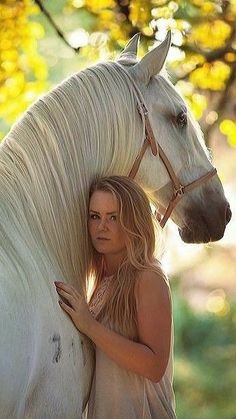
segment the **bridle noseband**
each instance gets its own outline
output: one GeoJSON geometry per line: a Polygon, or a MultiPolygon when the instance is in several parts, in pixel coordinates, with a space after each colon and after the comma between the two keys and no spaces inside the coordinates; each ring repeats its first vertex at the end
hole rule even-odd
{"type": "Polygon", "coordinates": [[[162,228],[164,227],[173,210],[184,195],[196,187],[203,183],[207,181],[217,173],[217,171],[215,168],[206,174],[202,176],[196,180],[186,185],[182,185],[180,181],[176,175],[166,155],[159,144],[157,145],[155,138],[148,116],[148,111],[143,101],[140,106],[138,104],[138,110],[141,117],[144,116],[145,128],[145,137],[144,142],[140,151],[138,155],[135,160],[131,170],[128,177],[134,178],[139,168],[141,162],[146,150],[150,145],[152,153],[155,156],[159,155],[169,175],[172,182],[174,191],[172,197],[164,214],[162,218],[160,214],[156,212],[156,216],[162,228]]]}

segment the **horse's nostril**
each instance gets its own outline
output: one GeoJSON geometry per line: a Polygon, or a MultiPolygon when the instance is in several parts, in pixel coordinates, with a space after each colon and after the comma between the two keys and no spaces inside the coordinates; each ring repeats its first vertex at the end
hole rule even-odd
{"type": "Polygon", "coordinates": [[[230,208],[230,207],[229,203],[226,208],[226,223],[228,224],[231,219],[232,215],[232,212],[230,208]]]}

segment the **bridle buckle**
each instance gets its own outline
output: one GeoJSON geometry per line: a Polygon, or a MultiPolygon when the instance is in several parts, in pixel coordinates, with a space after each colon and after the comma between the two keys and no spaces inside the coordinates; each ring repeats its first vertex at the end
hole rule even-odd
{"type": "Polygon", "coordinates": [[[179,188],[178,189],[174,188],[174,190],[175,196],[179,196],[177,195],[181,196],[184,195],[185,191],[184,189],[186,188],[184,186],[180,184],[179,188]]]}

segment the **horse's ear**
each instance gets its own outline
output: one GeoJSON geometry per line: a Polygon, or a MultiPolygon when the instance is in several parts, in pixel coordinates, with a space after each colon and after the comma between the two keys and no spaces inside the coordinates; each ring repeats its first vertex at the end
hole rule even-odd
{"type": "Polygon", "coordinates": [[[167,35],[164,41],[159,45],[149,52],[133,67],[131,71],[133,72],[135,76],[146,84],[148,83],[151,77],[159,73],[163,67],[171,44],[171,31],[168,31],[167,35]]]}
{"type": "Polygon", "coordinates": [[[139,42],[140,37],[140,33],[137,33],[132,37],[128,43],[125,48],[120,55],[117,60],[120,64],[125,64],[130,63],[128,64],[137,63],[137,53],[139,42]]]}

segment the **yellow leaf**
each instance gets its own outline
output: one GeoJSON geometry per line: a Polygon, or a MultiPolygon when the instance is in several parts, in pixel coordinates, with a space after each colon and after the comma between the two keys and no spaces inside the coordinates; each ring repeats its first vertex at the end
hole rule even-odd
{"type": "Polygon", "coordinates": [[[30,31],[31,36],[37,39],[40,39],[44,37],[45,33],[44,29],[41,24],[40,24],[37,22],[31,22],[28,26],[28,27],[30,31]]]}
{"type": "Polygon", "coordinates": [[[236,126],[235,122],[229,119],[226,119],[222,121],[220,125],[220,130],[223,134],[227,136],[227,140],[230,146],[235,147],[236,147],[236,126]]]}
{"type": "Polygon", "coordinates": [[[223,20],[217,19],[215,21],[205,22],[193,27],[192,32],[189,37],[189,42],[194,44],[196,43],[199,47],[206,48],[216,49],[224,46],[231,33],[231,26],[223,20]]]}
{"type": "Polygon", "coordinates": [[[203,89],[219,90],[223,90],[225,88],[225,84],[230,74],[230,67],[226,64],[220,61],[216,61],[212,63],[205,63],[202,67],[195,70],[191,73],[189,78],[192,83],[196,86],[203,89]]]}

